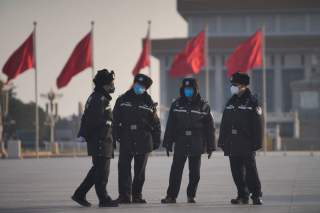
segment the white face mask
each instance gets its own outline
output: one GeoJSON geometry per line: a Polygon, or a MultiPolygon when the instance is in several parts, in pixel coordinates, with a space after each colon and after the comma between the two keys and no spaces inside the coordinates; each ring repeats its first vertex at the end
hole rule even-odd
{"type": "Polygon", "coordinates": [[[239,92],[239,87],[235,86],[232,85],[230,88],[231,94],[234,95],[238,94],[239,92]]]}

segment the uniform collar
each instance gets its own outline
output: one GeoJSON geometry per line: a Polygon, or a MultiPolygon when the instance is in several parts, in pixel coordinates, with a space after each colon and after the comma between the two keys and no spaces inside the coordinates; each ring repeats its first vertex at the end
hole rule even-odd
{"type": "Polygon", "coordinates": [[[136,93],[132,90],[134,89],[132,89],[128,90],[125,94],[131,99],[140,101],[141,100],[145,100],[147,96],[147,91],[144,93],[140,95],[134,94],[136,93]]]}
{"type": "Polygon", "coordinates": [[[108,93],[101,87],[97,87],[93,90],[96,92],[100,94],[101,94],[106,97],[109,102],[110,100],[111,102],[112,98],[109,93],[108,93]]]}
{"type": "Polygon", "coordinates": [[[184,96],[181,96],[181,100],[185,103],[188,103],[195,104],[200,102],[201,98],[200,94],[195,95],[197,96],[192,97],[192,99],[189,99],[184,96]]]}
{"type": "Polygon", "coordinates": [[[249,88],[247,88],[241,96],[235,95],[232,96],[230,100],[230,101],[235,102],[235,101],[239,101],[241,102],[245,100],[251,96],[251,92],[249,88]]]}

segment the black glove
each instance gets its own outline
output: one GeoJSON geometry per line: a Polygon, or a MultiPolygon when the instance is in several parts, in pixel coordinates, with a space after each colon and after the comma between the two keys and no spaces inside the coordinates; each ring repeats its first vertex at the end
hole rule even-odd
{"type": "Polygon", "coordinates": [[[210,159],[212,155],[212,151],[208,152],[208,159],[210,159]]]}
{"type": "Polygon", "coordinates": [[[154,146],[153,149],[154,150],[158,149],[160,147],[158,146],[154,146]]]}
{"type": "Polygon", "coordinates": [[[165,147],[166,149],[166,153],[168,157],[170,156],[170,152],[172,152],[172,147],[165,147]]]}
{"type": "Polygon", "coordinates": [[[166,154],[168,158],[170,156],[170,152],[168,148],[166,148],[166,154]]]}
{"type": "Polygon", "coordinates": [[[224,151],[224,146],[222,145],[218,145],[219,148],[223,151],[224,151]]]}

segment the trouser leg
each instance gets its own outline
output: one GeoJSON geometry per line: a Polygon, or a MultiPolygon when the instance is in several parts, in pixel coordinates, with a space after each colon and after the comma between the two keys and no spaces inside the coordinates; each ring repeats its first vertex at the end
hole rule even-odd
{"type": "Polygon", "coordinates": [[[124,152],[120,152],[118,164],[118,186],[119,196],[130,198],[131,197],[132,189],[132,183],[131,166],[131,162],[133,157],[132,154],[124,152]]]}
{"type": "Polygon", "coordinates": [[[194,198],[196,195],[196,193],[198,185],[200,178],[201,157],[201,155],[197,156],[190,156],[188,157],[189,165],[189,183],[187,189],[187,196],[190,197],[194,198]]]}
{"type": "Polygon", "coordinates": [[[100,202],[102,202],[107,199],[109,198],[109,197],[107,193],[106,187],[108,180],[109,173],[110,167],[110,160],[109,158],[101,157],[93,157],[93,161],[95,169],[95,173],[94,177],[95,183],[95,187],[96,193],[98,197],[100,202]]]}
{"type": "Polygon", "coordinates": [[[230,165],[233,179],[238,191],[238,196],[241,197],[247,198],[249,195],[248,189],[246,184],[245,175],[245,170],[243,157],[239,156],[231,156],[233,157],[229,157],[230,161],[230,165]]]}
{"type": "Polygon", "coordinates": [[[169,182],[169,186],[167,190],[167,196],[172,198],[176,198],[177,197],[180,190],[180,189],[182,178],[183,171],[186,159],[187,159],[187,155],[183,153],[179,153],[175,152],[173,158],[173,160],[170,173],[169,182]]]}
{"type": "Polygon", "coordinates": [[[85,197],[88,191],[91,189],[95,182],[94,183],[95,168],[93,165],[87,174],[85,178],[76,190],[74,194],[78,197],[85,197]]]}
{"type": "Polygon", "coordinates": [[[133,197],[140,198],[142,198],[142,191],[145,180],[145,172],[148,158],[149,154],[143,154],[139,155],[135,155],[134,158],[134,177],[132,185],[132,193],[133,197]]]}
{"type": "Polygon", "coordinates": [[[261,188],[261,184],[258,173],[257,169],[256,164],[255,156],[253,155],[248,157],[246,157],[244,162],[245,164],[246,174],[245,179],[246,177],[246,182],[248,186],[249,190],[252,194],[253,197],[261,197],[262,195],[261,188]]]}

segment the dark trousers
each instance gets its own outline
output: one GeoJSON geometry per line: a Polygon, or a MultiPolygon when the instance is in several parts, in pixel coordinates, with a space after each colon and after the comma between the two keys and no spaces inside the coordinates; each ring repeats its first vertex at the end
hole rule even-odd
{"type": "Polygon", "coordinates": [[[248,198],[250,193],[252,193],[252,197],[258,197],[262,196],[261,188],[261,184],[259,178],[257,169],[256,164],[255,155],[252,155],[248,156],[231,156],[229,157],[230,161],[230,165],[233,178],[234,181],[237,188],[239,198],[240,197],[248,198]]]}
{"type": "Polygon", "coordinates": [[[106,185],[107,185],[110,168],[110,159],[108,158],[102,157],[92,156],[92,159],[93,165],[89,171],[87,175],[83,181],[80,185],[76,190],[74,195],[81,197],[85,197],[85,196],[90,189],[91,189],[94,184],[96,192],[96,193],[100,202],[104,201],[105,199],[109,199],[108,193],[107,193],[106,189],[106,185]]]}
{"type": "Polygon", "coordinates": [[[136,198],[142,198],[142,191],[145,180],[145,172],[148,158],[149,154],[148,153],[144,154],[134,155],[130,153],[126,152],[120,152],[118,164],[118,184],[119,196],[122,197],[131,198],[131,195],[136,198]],[[132,182],[131,167],[131,163],[134,158],[134,177],[132,182]]]}
{"type": "Polygon", "coordinates": [[[190,156],[186,155],[188,154],[175,152],[173,158],[173,160],[171,168],[169,182],[169,186],[167,190],[167,196],[173,198],[177,198],[178,194],[179,194],[182,178],[185,163],[187,158],[188,158],[189,168],[189,183],[187,189],[187,196],[190,197],[195,198],[197,189],[200,178],[201,156],[201,155],[194,156],[190,156]]]}

